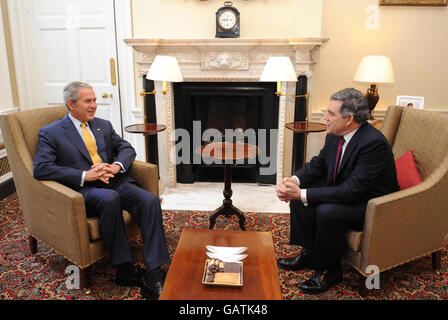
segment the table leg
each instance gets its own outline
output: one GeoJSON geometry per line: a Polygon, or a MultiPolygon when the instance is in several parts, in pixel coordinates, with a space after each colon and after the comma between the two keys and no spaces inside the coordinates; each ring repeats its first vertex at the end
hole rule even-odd
{"type": "Polygon", "coordinates": [[[223,205],[222,205],[212,213],[209,219],[210,223],[209,229],[213,229],[217,216],[224,215],[229,218],[234,214],[239,218],[239,224],[241,229],[245,232],[245,217],[242,211],[232,205],[231,197],[233,193],[231,189],[231,184],[232,176],[231,171],[232,169],[230,164],[226,164],[225,167],[224,183],[225,185],[223,193],[224,196],[223,205]]]}

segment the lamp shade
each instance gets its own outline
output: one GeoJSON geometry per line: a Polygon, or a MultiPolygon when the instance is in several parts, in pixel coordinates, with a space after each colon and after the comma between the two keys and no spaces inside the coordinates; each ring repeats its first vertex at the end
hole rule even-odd
{"type": "Polygon", "coordinates": [[[260,81],[272,82],[283,81],[297,81],[296,73],[289,57],[270,57],[268,61],[265,66],[260,78],[260,81]]]}
{"type": "Polygon", "coordinates": [[[150,67],[146,76],[147,79],[152,80],[164,81],[173,82],[183,82],[183,77],[179,66],[176,57],[170,56],[157,55],[154,60],[150,67]]]}
{"type": "Polygon", "coordinates": [[[390,58],[385,56],[369,55],[370,56],[363,57],[361,61],[354,77],[353,81],[373,83],[391,83],[395,82],[393,69],[392,64],[390,58]]]}

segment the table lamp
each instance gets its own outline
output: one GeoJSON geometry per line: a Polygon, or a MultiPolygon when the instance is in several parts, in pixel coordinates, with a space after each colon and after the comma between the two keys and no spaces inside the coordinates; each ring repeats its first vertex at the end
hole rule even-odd
{"type": "Polygon", "coordinates": [[[284,81],[297,82],[296,74],[293,66],[289,57],[276,56],[278,57],[270,57],[267,62],[261,75],[259,81],[268,82],[277,82],[277,96],[283,95],[281,92],[281,82],[284,81]]]}
{"type": "Polygon", "coordinates": [[[370,119],[374,119],[373,116],[373,111],[376,105],[379,100],[378,87],[378,83],[395,83],[393,68],[390,58],[383,56],[374,55],[370,55],[362,58],[355,75],[353,81],[370,83],[370,86],[367,90],[365,96],[367,100],[370,115],[370,119]]]}
{"type": "MultiPolygon", "coordinates": [[[[183,77],[179,66],[176,57],[170,56],[157,55],[154,60],[150,67],[146,76],[146,79],[151,80],[163,81],[162,93],[166,95],[166,82],[183,82],[183,77]]],[[[152,90],[154,91],[148,92],[143,91],[139,94],[142,96],[149,94],[155,94],[157,90],[152,90]]]]}

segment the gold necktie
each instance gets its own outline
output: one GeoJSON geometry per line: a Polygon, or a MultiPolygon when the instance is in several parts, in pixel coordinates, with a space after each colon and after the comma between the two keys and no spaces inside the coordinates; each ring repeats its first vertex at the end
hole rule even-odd
{"type": "Polygon", "coordinates": [[[97,152],[97,149],[95,141],[92,135],[88,130],[86,124],[85,122],[81,123],[82,129],[82,133],[84,141],[84,142],[89,153],[94,164],[101,163],[102,161],[100,157],[97,152]]]}

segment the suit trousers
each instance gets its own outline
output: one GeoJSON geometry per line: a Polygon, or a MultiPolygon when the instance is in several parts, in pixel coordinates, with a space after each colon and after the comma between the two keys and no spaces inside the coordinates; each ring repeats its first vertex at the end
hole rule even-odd
{"type": "Polygon", "coordinates": [[[120,174],[115,178],[110,180],[110,184],[96,183],[83,187],[80,191],[84,198],[87,214],[87,216],[97,216],[99,219],[99,228],[101,236],[112,255],[112,263],[115,265],[133,261],[128,242],[125,226],[123,219],[122,210],[126,210],[133,216],[140,228],[143,242],[143,255],[147,270],[149,271],[171,261],[170,259],[166,242],[160,203],[159,199],[153,194],[139,187],[134,183],[128,182],[120,183],[120,174]]]}
{"type": "Polygon", "coordinates": [[[291,219],[290,232],[290,243],[302,246],[312,256],[312,268],[319,270],[329,270],[336,271],[341,269],[341,259],[347,247],[346,240],[346,232],[349,230],[357,230],[361,231],[363,227],[366,207],[366,203],[349,205],[343,204],[327,203],[305,206],[300,200],[294,200],[290,202],[291,219]]]}

